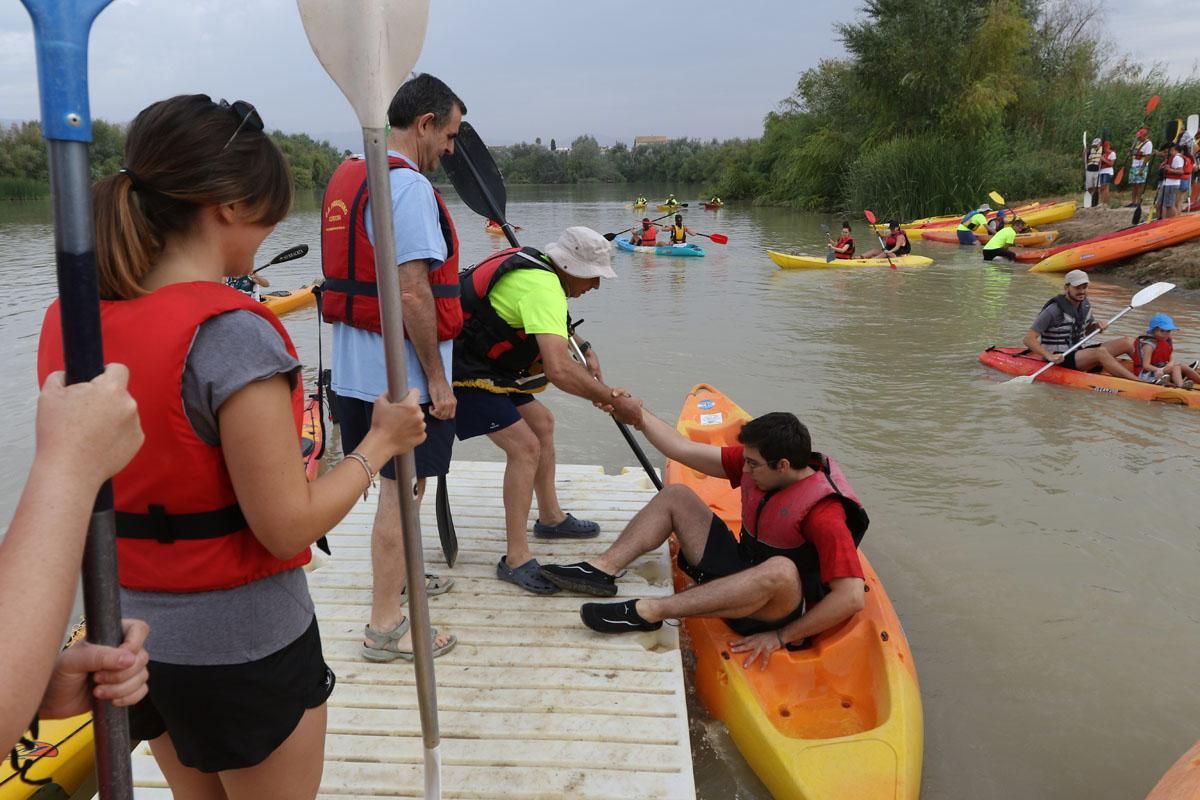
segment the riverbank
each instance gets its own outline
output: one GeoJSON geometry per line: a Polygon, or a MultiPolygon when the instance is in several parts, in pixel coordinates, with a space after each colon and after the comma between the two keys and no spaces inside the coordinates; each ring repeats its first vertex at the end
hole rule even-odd
{"type": "MultiPolygon", "coordinates": [[[[1092,274],[1118,274],[1143,285],[1163,280],[1174,282],[1182,289],[1200,289],[1200,238],[1185,243],[1095,268],[1092,274]]],[[[1106,233],[1131,226],[1134,209],[1126,207],[1130,200],[1129,192],[1113,193],[1108,207],[1079,208],[1071,219],[1048,226],[1061,232],[1055,245],[1081,241],[1106,233]]],[[[1153,210],[1153,191],[1147,190],[1147,200],[1143,205],[1143,220],[1148,220],[1153,210]]],[[[1080,201],[1081,194],[1041,199],[1042,204],[1066,200],[1080,201]]]]}

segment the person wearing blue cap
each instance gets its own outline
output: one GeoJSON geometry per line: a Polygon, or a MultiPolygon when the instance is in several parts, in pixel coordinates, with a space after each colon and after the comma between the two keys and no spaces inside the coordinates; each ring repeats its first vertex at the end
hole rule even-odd
{"type": "Polygon", "coordinates": [[[1192,389],[1194,384],[1200,381],[1200,375],[1193,366],[1186,365],[1172,361],[1173,349],[1172,331],[1178,330],[1171,316],[1165,313],[1155,313],[1149,321],[1146,334],[1137,337],[1136,346],[1132,354],[1134,365],[1142,380],[1153,380],[1161,385],[1192,389]]]}

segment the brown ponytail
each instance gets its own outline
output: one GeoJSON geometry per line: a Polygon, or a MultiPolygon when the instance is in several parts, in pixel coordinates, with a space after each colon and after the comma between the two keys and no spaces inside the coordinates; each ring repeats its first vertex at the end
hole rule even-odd
{"type": "Polygon", "coordinates": [[[102,299],[130,299],[146,293],[141,283],[160,257],[170,236],[188,233],[202,207],[242,202],[246,209],[246,222],[272,226],[284,218],[291,206],[292,182],[286,159],[269,137],[255,126],[242,124],[242,117],[230,107],[219,105],[206,95],[182,95],[154,103],[138,114],[126,134],[124,171],[99,181],[93,188],[99,287],[102,299]]]}

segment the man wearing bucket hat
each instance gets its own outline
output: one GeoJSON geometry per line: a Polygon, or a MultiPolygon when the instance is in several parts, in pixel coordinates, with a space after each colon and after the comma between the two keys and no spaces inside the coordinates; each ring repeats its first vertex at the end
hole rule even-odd
{"type": "Polygon", "coordinates": [[[1064,292],[1047,301],[1023,340],[1024,346],[1031,352],[1055,364],[1071,369],[1087,372],[1102,370],[1109,374],[1131,380],[1139,380],[1138,376],[1129,370],[1117,356],[1131,356],[1134,346],[1132,339],[1127,337],[1110,340],[1101,344],[1090,344],[1068,353],[1069,349],[1094,330],[1105,331],[1108,323],[1094,320],[1087,296],[1089,283],[1088,274],[1081,270],[1072,270],[1065,275],[1064,292]]]}
{"type": "Polygon", "coordinates": [[[1165,313],[1156,313],[1149,320],[1146,334],[1137,338],[1133,356],[1134,368],[1139,371],[1139,375],[1143,380],[1154,381],[1161,385],[1190,389],[1200,380],[1200,375],[1195,368],[1196,361],[1189,365],[1173,361],[1173,345],[1172,332],[1178,329],[1171,316],[1165,313]]]}
{"type": "Polygon", "coordinates": [[[497,564],[497,576],[536,594],[552,594],[559,589],[542,576],[525,534],[534,494],[538,499],[538,519],[534,527],[534,537],[583,539],[598,535],[597,523],[577,519],[560,508],[555,488],[554,417],[533,395],[550,385],[595,403],[620,407],[634,400],[602,382],[599,360],[588,342],[578,340],[570,323],[567,301],[599,287],[601,279],[614,280],[608,240],[587,227],[571,227],[542,251],[532,248],[511,248],[495,253],[465,272],[459,277],[465,325],[454,346],[454,388],[458,400],[456,433],[460,441],[486,434],[507,455],[503,489],[507,551],[497,564]],[[569,338],[574,338],[588,363],[582,365],[573,359],[569,338]]]}

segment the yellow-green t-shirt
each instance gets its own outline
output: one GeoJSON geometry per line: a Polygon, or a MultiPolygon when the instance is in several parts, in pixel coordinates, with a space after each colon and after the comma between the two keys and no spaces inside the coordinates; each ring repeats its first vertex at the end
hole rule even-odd
{"type": "Polygon", "coordinates": [[[988,241],[983,247],[984,250],[994,250],[1013,245],[1017,234],[1014,228],[1010,226],[1007,226],[996,233],[992,235],[988,241]]]}
{"type": "Polygon", "coordinates": [[[567,338],[567,320],[568,312],[567,299],[558,275],[551,271],[536,269],[517,269],[502,277],[488,295],[490,303],[499,316],[512,327],[525,330],[527,334],[552,334],[567,338]]]}

